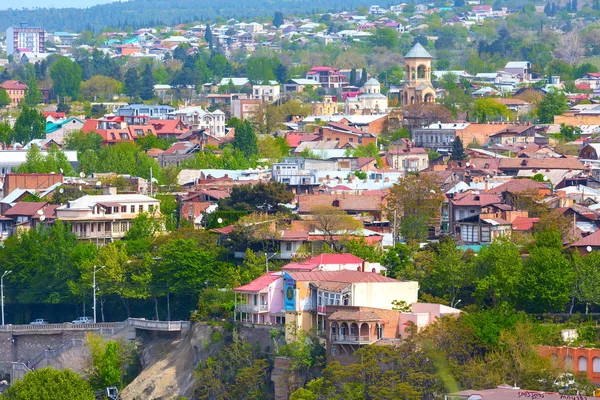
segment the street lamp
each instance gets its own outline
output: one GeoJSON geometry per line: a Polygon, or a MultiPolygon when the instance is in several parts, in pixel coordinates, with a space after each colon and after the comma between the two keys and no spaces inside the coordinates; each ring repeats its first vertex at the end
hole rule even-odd
{"type": "Polygon", "coordinates": [[[93,320],[95,324],[96,322],[96,272],[101,270],[105,268],[107,266],[103,266],[100,268],[96,268],[98,267],[94,266],[93,273],[93,320]]]}
{"type": "Polygon", "coordinates": [[[11,270],[4,272],[0,279],[0,293],[1,301],[2,321],[2,326],[6,325],[5,324],[4,304],[4,300],[3,287],[4,289],[3,281],[4,277],[11,273],[13,271],[11,270]]]}
{"type": "Polygon", "coordinates": [[[270,272],[269,271],[268,262],[269,260],[277,255],[277,253],[275,253],[269,257],[267,252],[265,252],[265,256],[266,258],[265,262],[266,266],[266,273],[270,272]]]}

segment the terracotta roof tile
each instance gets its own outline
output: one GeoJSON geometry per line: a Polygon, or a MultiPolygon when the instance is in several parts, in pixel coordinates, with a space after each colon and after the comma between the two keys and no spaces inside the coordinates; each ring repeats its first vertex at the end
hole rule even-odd
{"type": "Polygon", "coordinates": [[[398,280],[386,277],[377,273],[348,270],[341,270],[339,271],[324,271],[302,272],[289,272],[290,276],[298,281],[311,281],[315,282],[322,281],[330,281],[351,283],[372,282],[398,282],[398,280]]]}

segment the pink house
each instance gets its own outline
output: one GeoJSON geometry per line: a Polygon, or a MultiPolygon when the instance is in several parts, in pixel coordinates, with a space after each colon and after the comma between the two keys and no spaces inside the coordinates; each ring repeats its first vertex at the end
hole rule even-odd
{"type": "Polygon", "coordinates": [[[235,288],[235,302],[234,321],[247,322],[257,324],[268,324],[281,325],[285,323],[285,313],[283,309],[283,280],[280,272],[270,272],[245,285],[235,288]]]}
{"type": "Polygon", "coordinates": [[[330,271],[352,270],[356,271],[380,273],[386,269],[378,263],[369,263],[360,258],[348,253],[342,254],[322,254],[302,261],[290,263],[282,267],[282,271],[297,272],[330,271]]]}

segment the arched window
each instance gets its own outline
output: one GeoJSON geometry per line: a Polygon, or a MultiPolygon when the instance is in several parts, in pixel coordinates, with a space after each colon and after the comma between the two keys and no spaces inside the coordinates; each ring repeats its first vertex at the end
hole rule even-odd
{"type": "Polygon", "coordinates": [[[417,78],[420,79],[425,79],[426,77],[426,68],[424,65],[420,65],[417,69],[417,78]]]}
{"type": "Polygon", "coordinates": [[[570,371],[574,370],[573,369],[573,357],[568,355],[567,355],[564,360],[564,366],[565,370],[570,371]]]}
{"type": "Polygon", "coordinates": [[[578,358],[578,370],[579,372],[583,372],[587,371],[587,365],[588,361],[587,357],[583,357],[583,356],[578,358]]]}
{"type": "Polygon", "coordinates": [[[593,372],[596,373],[600,373],[600,358],[598,357],[594,357],[593,360],[593,372]]]}

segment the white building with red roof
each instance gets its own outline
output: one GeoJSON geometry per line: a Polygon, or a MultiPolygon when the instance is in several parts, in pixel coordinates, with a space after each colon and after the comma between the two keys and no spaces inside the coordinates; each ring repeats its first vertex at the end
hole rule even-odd
{"type": "Polygon", "coordinates": [[[324,66],[316,66],[306,73],[306,79],[309,79],[315,81],[315,83],[326,89],[331,88],[339,88],[345,85],[347,82],[346,76],[340,73],[338,69],[333,68],[324,66]]]}

